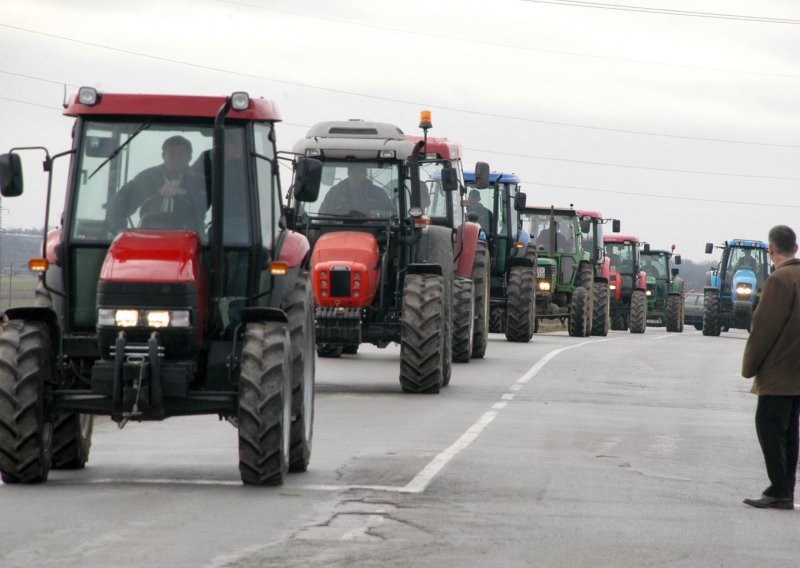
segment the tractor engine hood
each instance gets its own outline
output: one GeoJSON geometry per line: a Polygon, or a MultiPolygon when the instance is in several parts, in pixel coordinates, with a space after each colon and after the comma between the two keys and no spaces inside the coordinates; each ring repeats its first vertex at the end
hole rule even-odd
{"type": "Polygon", "coordinates": [[[105,353],[119,331],[124,331],[130,343],[145,343],[153,332],[158,332],[168,356],[191,357],[203,334],[207,293],[205,271],[201,262],[201,242],[196,232],[183,230],[126,230],[119,234],[110,245],[101,268],[97,291],[98,331],[101,353],[105,353]]]}
{"type": "Polygon", "coordinates": [[[362,307],[370,305],[375,297],[380,275],[380,254],[377,239],[372,233],[355,231],[338,231],[324,234],[316,241],[311,258],[313,290],[318,306],[362,307]]]}
{"type": "Polygon", "coordinates": [[[757,280],[755,272],[748,268],[741,268],[733,274],[731,289],[733,300],[746,301],[751,302],[755,299],[757,290],[756,288],[757,280]]]}

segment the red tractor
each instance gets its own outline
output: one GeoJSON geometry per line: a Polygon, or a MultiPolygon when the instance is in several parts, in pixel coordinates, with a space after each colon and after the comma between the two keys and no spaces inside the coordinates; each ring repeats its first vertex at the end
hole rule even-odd
{"type": "MultiPolygon", "coordinates": [[[[487,304],[489,298],[473,292],[488,287],[488,260],[478,238],[479,226],[464,219],[461,195],[463,188],[459,145],[444,140],[407,137],[393,124],[352,120],[317,124],[294,147],[295,153],[323,161],[322,186],[318,202],[297,204],[290,214],[290,224],[309,235],[313,244],[311,263],[316,303],[317,350],[320,355],[337,357],[343,353],[355,353],[362,342],[384,347],[393,341],[401,344],[400,385],[405,392],[436,393],[450,381],[452,360],[469,360],[470,356],[483,356],[486,334],[473,328],[484,328],[486,319],[474,321],[474,306],[487,304]],[[472,339],[479,335],[478,348],[472,339]]],[[[480,168],[488,184],[488,165],[480,168]]]]}
{"type": "Polygon", "coordinates": [[[606,255],[610,260],[610,275],[609,286],[611,294],[610,318],[612,330],[626,330],[630,328],[630,333],[644,333],[646,329],[647,317],[646,273],[642,269],[639,250],[640,240],[634,236],[615,235],[604,237],[605,251],[606,255]]]}
{"type": "MultiPolygon", "coordinates": [[[[120,425],[186,415],[216,414],[238,426],[239,468],[244,484],[281,485],[288,471],[305,471],[310,461],[314,402],[314,313],[308,268],[309,242],[301,234],[282,228],[281,192],[274,126],[281,118],[273,103],[239,92],[227,97],[174,96],[102,93],[83,87],[64,112],[75,119],[72,149],[52,157],[46,152],[45,169],[50,173],[56,157],[71,156],[61,227],[48,233],[41,258],[30,263],[41,271],[35,306],[5,310],[0,348],[0,472],[5,483],[46,482],[50,468],[83,468],[88,459],[94,415],[107,415],[120,425]]],[[[316,199],[321,169],[319,162],[302,158],[295,161],[294,197],[300,201],[316,199]]],[[[19,156],[14,150],[0,157],[0,189],[6,198],[22,194],[23,186],[19,156]]],[[[44,220],[50,219],[50,183],[44,220]]]]}
{"type": "Polygon", "coordinates": [[[611,270],[611,260],[605,253],[604,245],[603,226],[612,220],[612,231],[617,234],[620,230],[620,220],[604,218],[599,211],[579,210],[578,214],[582,235],[582,249],[589,253],[590,261],[594,268],[591,335],[606,336],[609,330],[610,318],[610,295],[609,286],[611,270]]]}

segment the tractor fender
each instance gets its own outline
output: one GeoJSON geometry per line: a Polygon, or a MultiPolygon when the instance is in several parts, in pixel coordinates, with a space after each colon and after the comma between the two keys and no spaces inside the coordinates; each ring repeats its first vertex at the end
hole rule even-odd
{"type": "Polygon", "coordinates": [[[442,271],[441,266],[437,264],[423,263],[415,263],[407,266],[406,270],[407,274],[427,274],[442,275],[442,271]]]}
{"type": "Polygon", "coordinates": [[[610,279],[610,273],[611,261],[609,257],[604,257],[602,263],[596,264],[595,278],[595,282],[608,282],[610,279]]]}
{"type": "Polygon", "coordinates": [[[246,307],[241,310],[241,322],[244,323],[271,321],[275,321],[288,323],[288,319],[287,315],[282,309],[267,307],[246,307]]]}
{"type": "Polygon", "coordinates": [[[473,266],[481,229],[478,223],[467,221],[457,228],[456,233],[456,240],[454,248],[454,256],[457,263],[456,268],[456,275],[472,278],[473,266]]]}
{"type": "Polygon", "coordinates": [[[611,296],[615,301],[621,301],[622,281],[622,276],[620,272],[615,271],[610,273],[609,278],[609,284],[611,296]]]}
{"type": "Polygon", "coordinates": [[[282,261],[287,263],[289,267],[296,267],[301,265],[308,254],[310,247],[308,239],[303,235],[295,231],[285,230],[282,238],[278,255],[278,260],[282,261]]]}
{"type": "Polygon", "coordinates": [[[646,289],[646,274],[644,271],[640,271],[638,275],[636,283],[636,288],[641,289],[646,289]]]}
{"type": "Polygon", "coordinates": [[[56,345],[60,344],[61,332],[58,316],[53,308],[44,306],[28,306],[24,307],[18,307],[8,308],[2,312],[4,320],[16,320],[39,321],[45,323],[49,328],[53,344],[56,345]]]}
{"type": "Polygon", "coordinates": [[[706,287],[720,288],[719,278],[719,275],[717,271],[707,271],[706,274],[706,281],[705,283],[706,287]]]}
{"type": "Polygon", "coordinates": [[[441,273],[445,280],[447,285],[452,284],[454,264],[453,259],[452,229],[446,227],[436,226],[427,226],[421,229],[421,234],[414,251],[414,255],[413,264],[435,264],[440,266],[441,273]]]}
{"type": "Polygon", "coordinates": [[[672,281],[670,286],[669,295],[682,295],[684,290],[684,281],[679,277],[675,277],[672,281]]]}
{"type": "Polygon", "coordinates": [[[534,267],[534,260],[531,258],[523,256],[510,256],[507,261],[507,266],[510,268],[516,266],[521,266],[534,267]]]}

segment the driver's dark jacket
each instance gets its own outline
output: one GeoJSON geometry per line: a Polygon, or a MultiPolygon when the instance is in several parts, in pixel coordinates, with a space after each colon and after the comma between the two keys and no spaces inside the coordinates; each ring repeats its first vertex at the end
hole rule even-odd
{"type": "Polygon", "coordinates": [[[751,392],[758,395],[792,396],[800,394],[800,259],[790,259],[778,265],[774,272],[765,280],[760,300],[753,314],[750,333],[745,348],[742,365],[742,375],[747,378],[755,377],[751,392]]]}
{"type": "MultiPolygon", "coordinates": [[[[132,214],[149,199],[158,196],[160,190],[168,180],[164,165],[159,165],[144,170],[123,186],[108,204],[108,217],[111,228],[120,229],[127,226],[127,218],[132,214]]],[[[196,210],[197,215],[202,217],[208,206],[206,198],[206,191],[203,178],[187,168],[180,177],[170,182],[187,192],[182,196],[190,201],[196,210]]]]}
{"type": "Polygon", "coordinates": [[[352,187],[346,179],[335,185],[329,190],[320,207],[319,212],[324,214],[341,215],[349,215],[353,210],[369,215],[374,212],[381,214],[394,211],[394,205],[384,190],[368,180],[362,186],[352,187]]]}

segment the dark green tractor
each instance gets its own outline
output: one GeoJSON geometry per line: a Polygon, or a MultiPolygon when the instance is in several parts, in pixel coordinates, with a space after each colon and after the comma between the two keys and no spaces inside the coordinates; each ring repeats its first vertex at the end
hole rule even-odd
{"type": "Polygon", "coordinates": [[[656,327],[666,327],[668,332],[683,332],[685,295],[684,282],[678,275],[679,269],[671,266],[671,262],[677,265],[681,263],[681,256],[674,254],[675,245],[669,250],[659,250],[651,249],[649,243],[644,243],[641,253],[642,268],[646,275],[647,317],[646,322],[647,326],[656,327]]]}

